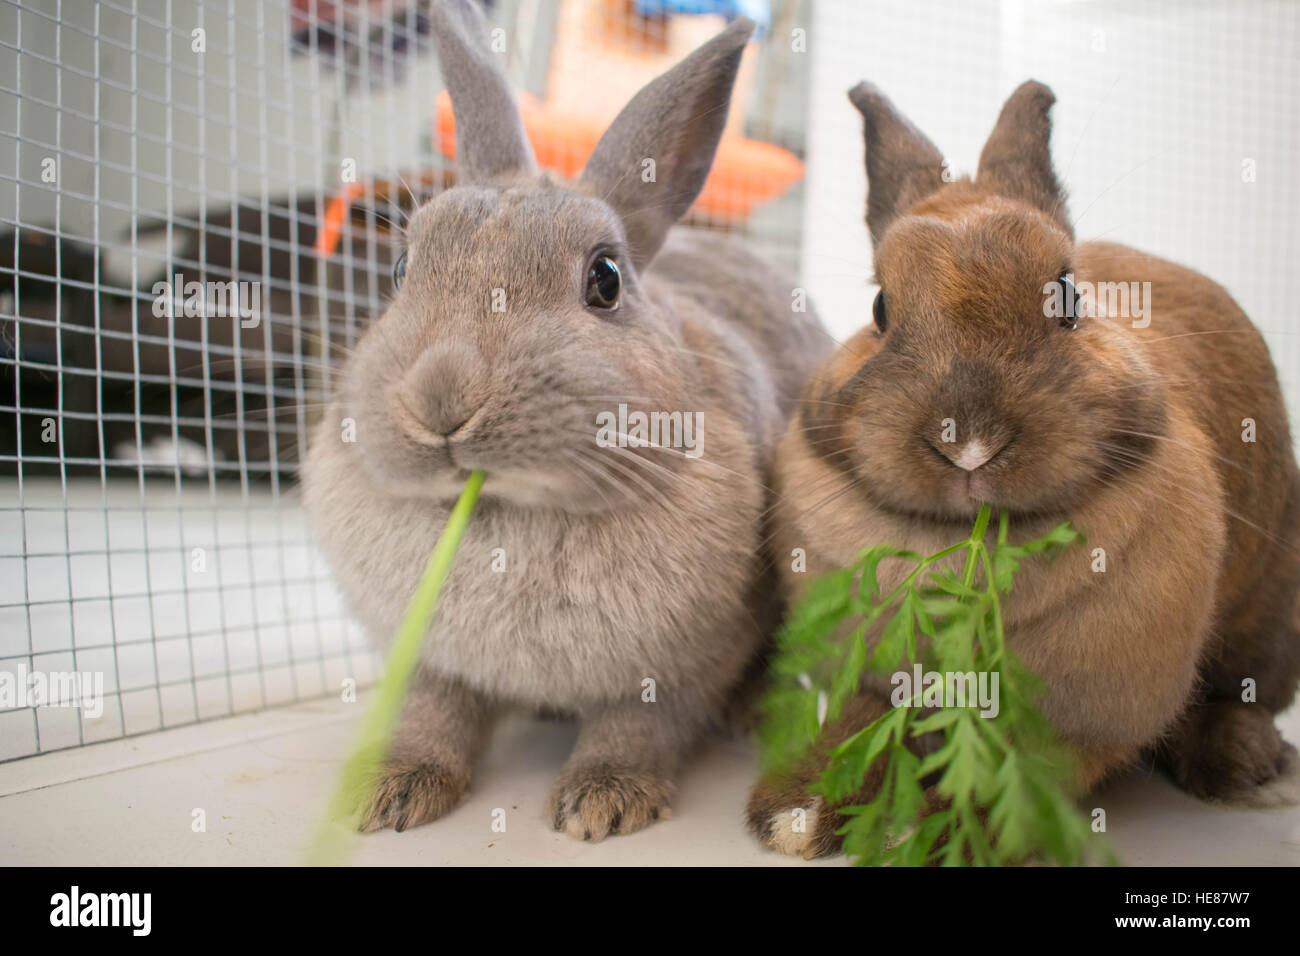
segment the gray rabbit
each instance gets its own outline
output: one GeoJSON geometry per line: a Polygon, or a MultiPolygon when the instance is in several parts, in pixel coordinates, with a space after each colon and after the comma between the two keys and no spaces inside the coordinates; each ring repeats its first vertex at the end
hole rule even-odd
{"type": "Polygon", "coordinates": [[[795,310],[794,284],[725,237],[669,232],[703,188],[725,121],[734,77],[753,23],[739,20],[638,93],[605,133],[576,184],[540,175],[486,25],[475,5],[458,0],[434,5],[431,22],[457,122],[459,183],[412,214],[395,299],[351,353],[335,400],[314,433],[304,476],[306,508],[348,606],[380,647],[388,642],[471,468],[487,471],[486,484],[451,574],[386,768],[363,815],[362,828],[407,828],[448,813],[463,795],[496,716],[510,705],[573,714],[582,722],[578,740],[551,793],[547,813],[555,828],[587,841],[637,830],[670,813],[678,769],[706,730],[725,721],[753,674],[778,610],[762,546],[774,450],[805,379],[832,344],[812,312],[795,310]],[[648,438],[638,413],[659,422],[648,438]],[[664,436],[690,437],[691,447],[677,447],[664,436]]]}

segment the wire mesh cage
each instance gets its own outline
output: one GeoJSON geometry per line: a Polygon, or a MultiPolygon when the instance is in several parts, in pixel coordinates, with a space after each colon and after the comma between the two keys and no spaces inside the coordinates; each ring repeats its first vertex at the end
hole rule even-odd
{"type": "MultiPolygon", "coordinates": [[[[455,182],[454,129],[428,33],[426,5],[402,0],[107,0],[0,3],[0,426],[0,664],[12,693],[0,703],[0,759],[13,759],[311,698],[372,678],[376,660],[344,612],[315,553],[297,501],[296,478],[309,427],[331,390],[331,373],[386,301],[404,219],[414,206],[455,182]]],[[[578,172],[604,125],[636,88],[719,28],[733,5],[615,0],[499,0],[488,4],[540,163],[568,176],[578,172]]],[[[790,0],[759,5],[767,38],[747,53],[718,167],[689,219],[695,227],[744,232],[774,260],[793,267],[800,251],[806,61],[781,42],[804,5],[790,0]]]]}

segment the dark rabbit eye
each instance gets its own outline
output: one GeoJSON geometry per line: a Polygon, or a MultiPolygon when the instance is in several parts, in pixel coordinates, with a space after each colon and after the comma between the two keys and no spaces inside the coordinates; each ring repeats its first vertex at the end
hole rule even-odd
{"type": "Polygon", "coordinates": [[[393,268],[393,281],[396,289],[400,289],[405,276],[407,256],[406,252],[403,252],[396,261],[393,268]]]}
{"type": "Polygon", "coordinates": [[[880,290],[875,298],[872,306],[874,323],[878,332],[883,334],[887,328],[888,322],[886,314],[886,306],[883,290],[880,290]]]}
{"type": "Polygon", "coordinates": [[[1064,310],[1060,318],[1060,327],[1071,331],[1077,329],[1080,307],[1080,299],[1078,290],[1069,275],[1061,275],[1057,281],[1061,284],[1063,294],[1062,299],[1064,310]]]}
{"type": "Polygon", "coordinates": [[[618,308],[621,281],[618,269],[613,260],[607,255],[600,255],[595,258],[589,267],[586,278],[585,297],[586,304],[591,307],[606,310],[613,310],[618,308]]]}

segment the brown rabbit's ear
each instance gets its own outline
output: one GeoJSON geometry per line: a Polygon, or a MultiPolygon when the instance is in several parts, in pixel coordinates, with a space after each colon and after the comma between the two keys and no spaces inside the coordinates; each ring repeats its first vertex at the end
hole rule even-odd
{"type": "Polygon", "coordinates": [[[473,0],[440,0],[432,6],[430,21],[443,77],[451,97],[456,126],[458,176],[461,182],[483,182],[506,175],[536,173],[537,166],[518,108],[502,65],[503,54],[494,52],[490,45],[488,25],[473,0]]]}
{"type": "Polygon", "coordinates": [[[976,179],[977,184],[991,187],[1001,195],[1026,202],[1046,212],[1072,237],[1074,232],[1065,211],[1065,194],[1054,172],[1050,152],[1051,119],[1050,112],[1056,98],[1048,86],[1031,80],[1018,87],[1004,105],[994,129],[981,152],[976,179]]]}
{"type": "Polygon", "coordinates": [[[899,214],[943,185],[943,157],[931,141],[912,124],[874,84],[862,82],[849,92],[850,100],[863,116],[868,191],[866,220],[873,244],[878,244],[890,224],[899,214]]]}
{"type": "Polygon", "coordinates": [[[742,17],[638,92],[601,137],[580,178],[619,213],[626,229],[633,262],[640,269],[650,262],[662,244],[669,228],[688,210],[705,184],[726,122],[732,90],[743,51],[754,28],[753,21],[742,17]]]}

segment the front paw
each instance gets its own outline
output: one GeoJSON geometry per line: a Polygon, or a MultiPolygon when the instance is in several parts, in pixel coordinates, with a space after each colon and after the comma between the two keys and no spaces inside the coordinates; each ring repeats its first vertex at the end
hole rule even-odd
{"type": "Polygon", "coordinates": [[[808,793],[806,782],[794,777],[772,777],[763,777],[754,785],[746,810],[746,823],[763,845],[778,852],[810,859],[840,852],[843,839],[836,831],[843,822],[839,814],[826,808],[822,797],[808,793]]]}
{"type": "Polygon", "coordinates": [[[555,830],[565,832],[576,839],[598,842],[610,834],[628,834],[644,828],[656,821],[670,817],[675,788],[672,782],[649,772],[601,764],[576,767],[565,771],[553,787],[546,810],[555,830]]]}
{"type": "Polygon", "coordinates": [[[468,788],[470,772],[450,770],[440,763],[427,762],[414,765],[391,765],[386,767],[363,803],[358,828],[362,832],[373,832],[381,829],[392,828],[399,832],[434,820],[455,807],[468,788]]]}
{"type": "Polygon", "coordinates": [[[1174,756],[1174,773],[1181,785],[1194,795],[1209,801],[1262,808],[1300,804],[1300,767],[1295,748],[1282,739],[1273,722],[1273,715],[1259,705],[1234,702],[1215,702],[1202,707],[1196,717],[1194,732],[1174,756]]]}

